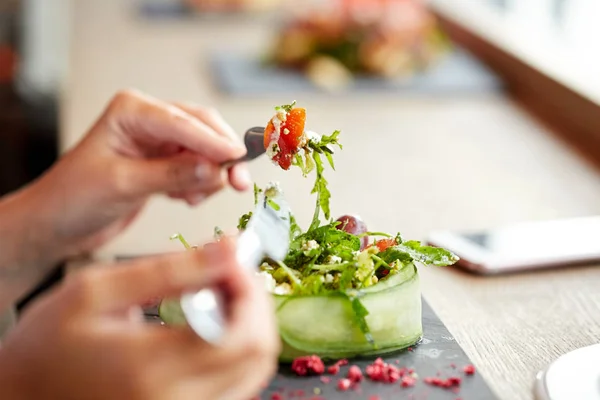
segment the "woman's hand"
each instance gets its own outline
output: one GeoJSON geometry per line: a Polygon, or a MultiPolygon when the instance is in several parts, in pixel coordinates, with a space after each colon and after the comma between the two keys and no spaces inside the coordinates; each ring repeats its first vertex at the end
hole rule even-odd
{"type": "MultiPolygon", "coordinates": [[[[54,225],[56,238],[75,246],[75,251],[83,251],[95,248],[122,230],[152,194],[163,193],[195,205],[224,187],[226,180],[220,163],[243,156],[246,150],[239,138],[216,111],[199,107],[169,104],[134,92],[126,91],[115,96],[104,113],[79,145],[65,156],[39,184],[37,189],[45,197],[44,212],[57,216],[54,225]]],[[[251,186],[250,176],[244,165],[237,165],[229,171],[229,181],[235,189],[244,190],[251,186]]]]}
{"type": "Polygon", "coordinates": [[[240,163],[225,173],[220,166],[222,162],[243,156],[246,150],[239,138],[216,111],[201,107],[166,103],[134,91],[126,91],[116,95],[103,114],[80,143],[70,151],[41,179],[0,203],[0,219],[4,222],[0,227],[0,310],[8,302],[23,294],[40,280],[51,265],[65,257],[93,250],[123,230],[133,219],[152,194],[161,193],[194,205],[223,188],[228,181],[236,190],[245,190],[252,185],[246,166],[240,163]]]}
{"type": "Polygon", "coordinates": [[[143,259],[111,266],[94,266],[68,277],[63,284],[32,305],[0,349],[0,384],[3,399],[102,399],[155,400],[202,399],[247,400],[258,393],[275,371],[279,345],[272,306],[263,285],[236,263],[232,243],[225,239],[218,244],[182,254],[143,259]],[[128,313],[132,306],[139,305],[149,297],[178,296],[181,292],[215,286],[222,288],[230,300],[230,323],[222,348],[209,346],[187,327],[175,328],[146,323],[128,313]]]}

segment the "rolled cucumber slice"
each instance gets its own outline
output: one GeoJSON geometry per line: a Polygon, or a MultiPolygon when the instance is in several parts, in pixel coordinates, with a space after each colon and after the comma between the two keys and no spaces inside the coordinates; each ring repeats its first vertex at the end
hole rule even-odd
{"type": "MultiPolygon", "coordinates": [[[[362,303],[369,313],[365,318],[375,344],[368,342],[356,322],[350,301],[345,295],[333,293],[328,295],[310,296],[290,296],[274,295],[277,312],[278,326],[283,345],[279,361],[288,362],[301,355],[314,354],[326,359],[334,359],[387,353],[408,347],[419,341],[422,335],[421,308],[421,296],[419,278],[415,266],[411,264],[406,266],[396,274],[381,282],[360,292],[362,303]]],[[[159,315],[164,322],[170,325],[184,325],[186,321],[177,300],[164,299],[159,306],[159,315]]]]}

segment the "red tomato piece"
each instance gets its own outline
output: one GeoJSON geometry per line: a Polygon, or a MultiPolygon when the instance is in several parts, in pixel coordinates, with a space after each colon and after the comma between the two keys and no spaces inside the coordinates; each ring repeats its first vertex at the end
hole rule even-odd
{"type": "MultiPolygon", "coordinates": [[[[299,147],[304,131],[306,119],[306,110],[303,108],[293,108],[290,112],[286,113],[286,120],[281,123],[280,128],[279,137],[277,143],[279,147],[279,152],[273,158],[283,169],[288,170],[291,165],[293,157],[299,150],[299,147]]],[[[264,145],[266,149],[277,137],[277,132],[272,120],[270,120],[265,129],[264,138],[264,145]]]]}

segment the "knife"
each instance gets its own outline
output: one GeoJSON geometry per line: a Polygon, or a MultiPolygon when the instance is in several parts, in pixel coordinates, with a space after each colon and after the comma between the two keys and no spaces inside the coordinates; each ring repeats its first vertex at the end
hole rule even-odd
{"type": "MultiPolygon", "coordinates": [[[[243,267],[252,270],[257,270],[263,259],[268,257],[275,261],[282,261],[288,253],[290,241],[290,209],[282,193],[277,184],[271,183],[261,195],[246,228],[240,235],[237,241],[236,259],[243,267]]],[[[208,288],[195,293],[185,293],[180,300],[180,304],[189,326],[201,337],[206,341],[214,345],[218,345],[226,329],[226,305],[221,293],[212,288],[208,288]]]]}

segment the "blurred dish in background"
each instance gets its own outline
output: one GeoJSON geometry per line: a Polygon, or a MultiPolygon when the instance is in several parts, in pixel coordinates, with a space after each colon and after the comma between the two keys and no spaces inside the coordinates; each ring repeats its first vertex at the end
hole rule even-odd
{"type": "Polygon", "coordinates": [[[185,4],[193,10],[201,12],[229,12],[262,11],[272,10],[281,5],[282,0],[182,0],[185,4]]]}
{"type": "Polygon", "coordinates": [[[287,17],[283,22],[275,44],[269,58],[270,62],[280,67],[304,71],[314,84],[331,89],[347,86],[357,75],[381,77],[389,79],[406,79],[428,68],[442,57],[449,45],[435,18],[421,0],[330,0],[303,4],[301,9],[293,3],[285,5],[287,17]]]}

